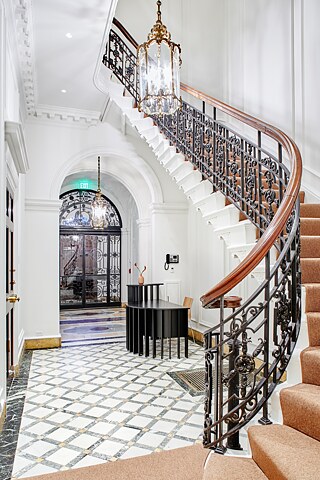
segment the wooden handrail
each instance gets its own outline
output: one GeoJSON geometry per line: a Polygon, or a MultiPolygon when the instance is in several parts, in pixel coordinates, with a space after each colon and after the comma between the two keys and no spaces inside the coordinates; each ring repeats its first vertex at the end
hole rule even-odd
{"type": "MultiPolygon", "coordinates": [[[[201,297],[203,307],[209,306],[216,299],[226,294],[242,281],[263,259],[273,246],[277,238],[284,229],[296,202],[300,188],[302,172],[302,161],[300,152],[296,144],[289,136],[279,129],[239,110],[224,103],[185,84],[181,83],[181,90],[229,115],[230,116],[263,133],[281,144],[283,148],[287,153],[291,168],[291,172],[290,179],[280,205],[273,219],[255,246],[239,265],[228,275],[214,287],[201,297]]],[[[119,30],[136,49],[138,44],[120,22],[115,18],[113,22],[119,30]]]]}

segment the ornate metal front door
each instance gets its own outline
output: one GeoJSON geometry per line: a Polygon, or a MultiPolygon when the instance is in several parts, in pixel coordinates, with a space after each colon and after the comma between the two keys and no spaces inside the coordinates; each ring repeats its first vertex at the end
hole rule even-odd
{"type": "Polygon", "coordinates": [[[109,203],[108,212],[108,220],[109,226],[106,230],[99,232],[90,228],[90,216],[91,208],[90,203],[94,196],[91,192],[72,191],[62,196],[63,201],[60,218],[60,302],[61,308],[81,308],[93,306],[115,306],[121,304],[121,219],[115,206],[107,199],[109,203]]]}
{"type": "Polygon", "coordinates": [[[121,299],[121,272],[120,268],[121,252],[121,239],[120,234],[80,234],[60,234],[60,303],[62,308],[70,307],[75,308],[79,307],[120,305],[121,299]]]}

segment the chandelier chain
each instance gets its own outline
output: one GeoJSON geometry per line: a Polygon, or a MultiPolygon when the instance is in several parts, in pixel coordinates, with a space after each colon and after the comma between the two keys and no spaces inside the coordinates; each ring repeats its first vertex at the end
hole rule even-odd
{"type": "Polygon", "coordinates": [[[100,156],[98,156],[98,185],[97,192],[101,193],[99,192],[101,192],[100,183],[100,156]]]}
{"type": "Polygon", "coordinates": [[[161,14],[161,0],[158,0],[157,3],[158,9],[157,13],[158,17],[157,23],[162,23],[161,14]]]}

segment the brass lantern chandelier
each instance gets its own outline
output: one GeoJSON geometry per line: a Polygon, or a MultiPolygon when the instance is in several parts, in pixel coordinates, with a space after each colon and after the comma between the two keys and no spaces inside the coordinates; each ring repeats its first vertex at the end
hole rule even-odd
{"type": "Polygon", "coordinates": [[[102,197],[100,185],[100,156],[98,156],[98,187],[96,193],[95,198],[92,202],[91,207],[92,209],[91,224],[94,229],[106,229],[108,226],[108,222],[106,217],[107,209],[107,204],[106,200],[102,197]]]}
{"type": "Polygon", "coordinates": [[[181,50],[180,46],[171,41],[171,36],[161,19],[161,1],[157,0],[158,9],[157,14],[158,18],[150,33],[146,42],[138,46],[137,53],[139,72],[140,88],[138,106],[139,110],[151,116],[158,115],[169,115],[174,113],[181,107],[182,101],[180,95],[180,82],[181,50]]]}

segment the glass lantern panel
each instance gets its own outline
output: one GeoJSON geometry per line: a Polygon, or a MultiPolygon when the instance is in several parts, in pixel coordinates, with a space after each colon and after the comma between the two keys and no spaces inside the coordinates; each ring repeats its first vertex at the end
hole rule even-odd
{"type": "Polygon", "coordinates": [[[175,47],[173,53],[173,78],[174,94],[179,100],[180,96],[180,53],[178,47],[175,47]]]}
{"type": "Polygon", "coordinates": [[[147,93],[147,67],[146,63],[147,59],[147,52],[145,48],[140,48],[139,51],[139,68],[140,88],[140,98],[143,99],[146,97],[147,93]]]}

